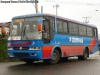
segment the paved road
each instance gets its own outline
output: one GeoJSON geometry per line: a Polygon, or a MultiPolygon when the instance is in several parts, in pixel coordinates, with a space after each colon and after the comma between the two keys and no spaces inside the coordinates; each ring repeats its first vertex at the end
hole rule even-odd
{"type": "Polygon", "coordinates": [[[39,62],[35,63],[32,65],[27,65],[26,63],[22,62],[4,62],[0,63],[0,75],[100,75],[100,56],[98,52],[93,55],[91,55],[89,59],[84,61],[80,61],[76,58],[71,58],[66,62],[61,62],[57,64],[53,65],[45,64],[43,62],[39,62]]]}

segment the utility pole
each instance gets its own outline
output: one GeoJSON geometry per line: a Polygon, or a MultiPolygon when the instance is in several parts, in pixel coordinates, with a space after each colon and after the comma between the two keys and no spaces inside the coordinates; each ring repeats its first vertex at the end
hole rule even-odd
{"type": "Polygon", "coordinates": [[[54,6],[53,4],[53,7],[57,7],[56,8],[56,15],[58,15],[57,8],[60,6],[57,4],[54,6]]]}
{"type": "Polygon", "coordinates": [[[85,22],[83,21],[85,23],[89,23],[89,18],[92,18],[90,17],[82,17],[85,18],[85,22]]]}
{"type": "Polygon", "coordinates": [[[41,6],[41,13],[43,13],[43,6],[41,6]]]}
{"type": "Polygon", "coordinates": [[[35,0],[35,5],[36,13],[38,13],[38,0],[35,0]]]}

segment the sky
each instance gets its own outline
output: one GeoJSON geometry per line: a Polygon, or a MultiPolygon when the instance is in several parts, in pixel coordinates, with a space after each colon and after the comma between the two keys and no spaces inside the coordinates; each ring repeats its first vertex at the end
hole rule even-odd
{"type": "MultiPolygon", "coordinates": [[[[76,20],[81,22],[85,22],[87,16],[88,18],[89,24],[93,24],[97,26],[99,35],[100,33],[100,0],[37,0],[39,1],[38,6],[38,10],[40,14],[41,12],[41,6],[43,6],[43,12],[46,13],[56,14],[55,11],[56,11],[55,9],[55,5],[57,4],[60,6],[57,9],[57,15],[71,19],[76,20]]],[[[12,17],[20,15],[22,15],[36,13],[35,10],[35,3],[31,4],[33,3],[0,3],[0,22],[7,22],[11,21],[12,17]]],[[[11,1],[9,0],[1,0],[4,1],[11,1]]],[[[11,0],[14,1],[18,1],[16,0],[11,0]]],[[[29,1],[31,0],[27,0],[29,1]]]]}

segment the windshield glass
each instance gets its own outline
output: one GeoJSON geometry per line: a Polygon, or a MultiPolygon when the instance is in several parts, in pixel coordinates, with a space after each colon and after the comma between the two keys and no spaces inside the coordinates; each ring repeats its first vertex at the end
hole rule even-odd
{"type": "Polygon", "coordinates": [[[32,40],[35,39],[42,39],[42,33],[38,31],[38,26],[37,28],[38,24],[38,21],[42,19],[41,17],[36,17],[32,18],[26,18],[24,24],[23,34],[22,39],[32,40]]]}
{"type": "Polygon", "coordinates": [[[13,22],[12,29],[12,36],[21,36],[22,25],[21,21],[19,24],[19,22],[17,23],[13,22]]]}
{"type": "Polygon", "coordinates": [[[21,38],[21,40],[31,40],[38,39],[42,39],[42,32],[40,31],[38,31],[38,24],[41,24],[42,25],[43,18],[41,17],[33,17],[29,18],[21,19],[16,19],[12,21],[11,30],[11,35],[10,33],[11,37],[13,37],[17,36],[15,37],[20,36],[21,38]]]}

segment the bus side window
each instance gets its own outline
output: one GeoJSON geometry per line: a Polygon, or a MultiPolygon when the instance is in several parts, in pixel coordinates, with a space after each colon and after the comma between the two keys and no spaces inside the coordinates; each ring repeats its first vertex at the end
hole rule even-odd
{"type": "Polygon", "coordinates": [[[96,28],[93,28],[93,36],[96,37],[97,37],[97,32],[96,28]]]}
{"type": "Polygon", "coordinates": [[[92,28],[91,27],[87,27],[87,36],[92,36],[93,35],[92,32],[92,28]]]}
{"type": "Polygon", "coordinates": [[[65,21],[63,21],[63,33],[68,33],[67,22],[65,21]]]}
{"type": "Polygon", "coordinates": [[[50,34],[51,40],[54,36],[54,18],[52,17],[50,17],[50,34]]]}
{"type": "Polygon", "coordinates": [[[49,21],[45,20],[43,23],[43,28],[44,32],[45,32],[49,33],[50,29],[49,31],[49,21]]]}
{"type": "Polygon", "coordinates": [[[58,33],[62,33],[63,31],[62,24],[62,20],[58,19],[57,20],[57,29],[58,33]]]}
{"type": "Polygon", "coordinates": [[[44,42],[49,43],[50,41],[50,23],[49,19],[45,18],[46,20],[43,21],[43,31],[44,29],[43,36],[44,42]]]}

